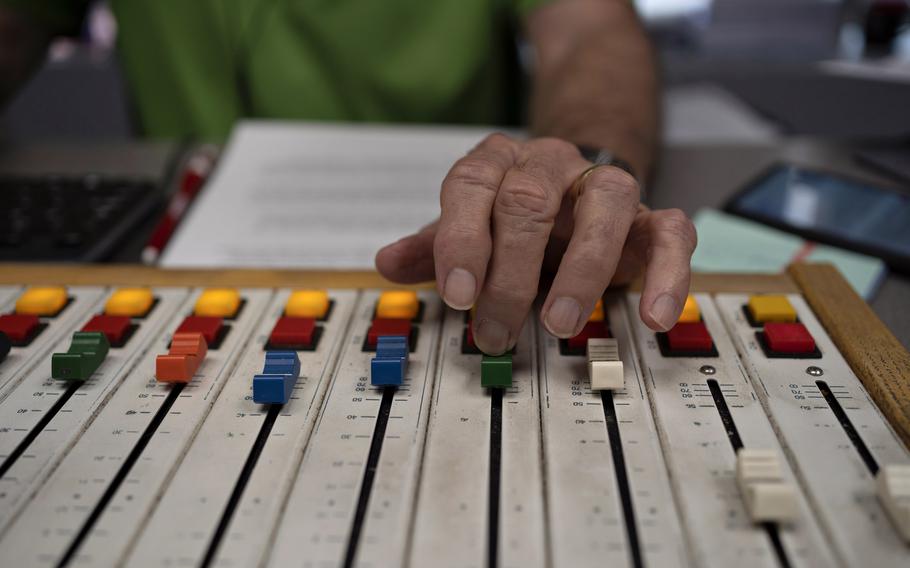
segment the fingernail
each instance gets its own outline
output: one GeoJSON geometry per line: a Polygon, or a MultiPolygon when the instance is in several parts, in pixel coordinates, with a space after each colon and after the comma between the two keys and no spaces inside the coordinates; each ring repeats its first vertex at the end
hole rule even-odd
{"type": "Polygon", "coordinates": [[[553,302],[547,314],[545,321],[546,326],[553,335],[566,338],[574,334],[581,312],[581,305],[575,300],[568,297],[560,297],[553,302]]]}
{"type": "Polygon", "coordinates": [[[650,313],[651,318],[664,330],[668,330],[676,324],[678,313],[678,305],[675,299],[667,293],[659,296],[652,306],[650,313]]]}
{"type": "Polygon", "coordinates": [[[482,319],[476,327],[474,331],[475,342],[477,346],[482,352],[493,355],[498,355],[503,353],[509,348],[509,332],[507,328],[501,324],[495,321],[487,319],[482,319]]]}
{"type": "Polygon", "coordinates": [[[473,304],[476,291],[476,281],[473,275],[465,269],[455,268],[450,271],[446,279],[443,296],[446,303],[454,309],[461,310],[469,309],[473,304]]]}

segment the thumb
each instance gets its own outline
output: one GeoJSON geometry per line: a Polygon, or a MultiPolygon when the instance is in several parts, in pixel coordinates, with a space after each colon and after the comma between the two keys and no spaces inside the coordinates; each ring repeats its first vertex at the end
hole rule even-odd
{"type": "Polygon", "coordinates": [[[385,278],[396,283],[409,284],[432,280],[435,275],[435,269],[433,257],[433,244],[438,224],[438,220],[416,232],[378,250],[375,261],[377,269],[385,278]]]}

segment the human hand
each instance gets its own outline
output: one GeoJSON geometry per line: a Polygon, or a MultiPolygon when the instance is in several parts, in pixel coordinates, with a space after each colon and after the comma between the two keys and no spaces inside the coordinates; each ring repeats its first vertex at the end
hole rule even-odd
{"type": "Polygon", "coordinates": [[[576,199],[570,188],[590,164],[571,143],[549,137],[520,141],[501,134],[490,135],[452,167],[441,186],[441,217],[423,229],[380,250],[376,259],[377,269],[387,278],[398,283],[413,283],[436,278],[439,293],[450,307],[463,311],[476,304],[474,339],[480,351],[499,355],[513,346],[536,297],[542,269],[556,273],[541,312],[541,322],[552,335],[564,338],[578,334],[608,285],[626,283],[644,270],[644,285],[638,313],[645,324],[657,331],[665,331],[676,323],[688,294],[691,256],[697,243],[694,226],[680,210],[651,210],[639,204],[639,188],[633,176],[613,166],[599,166],[586,177],[576,199]]]}

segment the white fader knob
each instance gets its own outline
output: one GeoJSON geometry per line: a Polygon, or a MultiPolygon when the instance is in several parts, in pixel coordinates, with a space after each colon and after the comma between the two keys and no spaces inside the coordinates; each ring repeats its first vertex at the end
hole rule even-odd
{"type": "Polygon", "coordinates": [[[588,369],[592,390],[619,389],[624,388],[624,380],[623,365],[620,359],[617,339],[611,338],[589,338],[587,344],[588,369]]]}
{"type": "Polygon", "coordinates": [[[910,542],[910,465],[899,465],[894,464],[884,466],[879,470],[876,480],[878,497],[889,515],[898,532],[906,541],[910,542]]]}
{"type": "Polygon", "coordinates": [[[736,472],[737,482],[745,503],[748,514],[753,522],[784,522],[794,520],[797,515],[797,501],[794,487],[783,479],[780,462],[777,454],[774,450],[742,448],[737,452],[736,472]]]}

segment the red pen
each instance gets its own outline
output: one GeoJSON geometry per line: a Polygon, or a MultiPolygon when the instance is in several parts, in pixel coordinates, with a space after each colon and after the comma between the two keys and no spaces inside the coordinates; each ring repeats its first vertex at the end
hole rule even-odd
{"type": "Polygon", "coordinates": [[[164,214],[152,233],[141,255],[142,263],[154,265],[192,201],[198,196],[207,178],[214,166],[215,161],[214,152],[207,147],[198,151],[188,159],[182,174],[179,187],[172,197],[164,214]]]}

